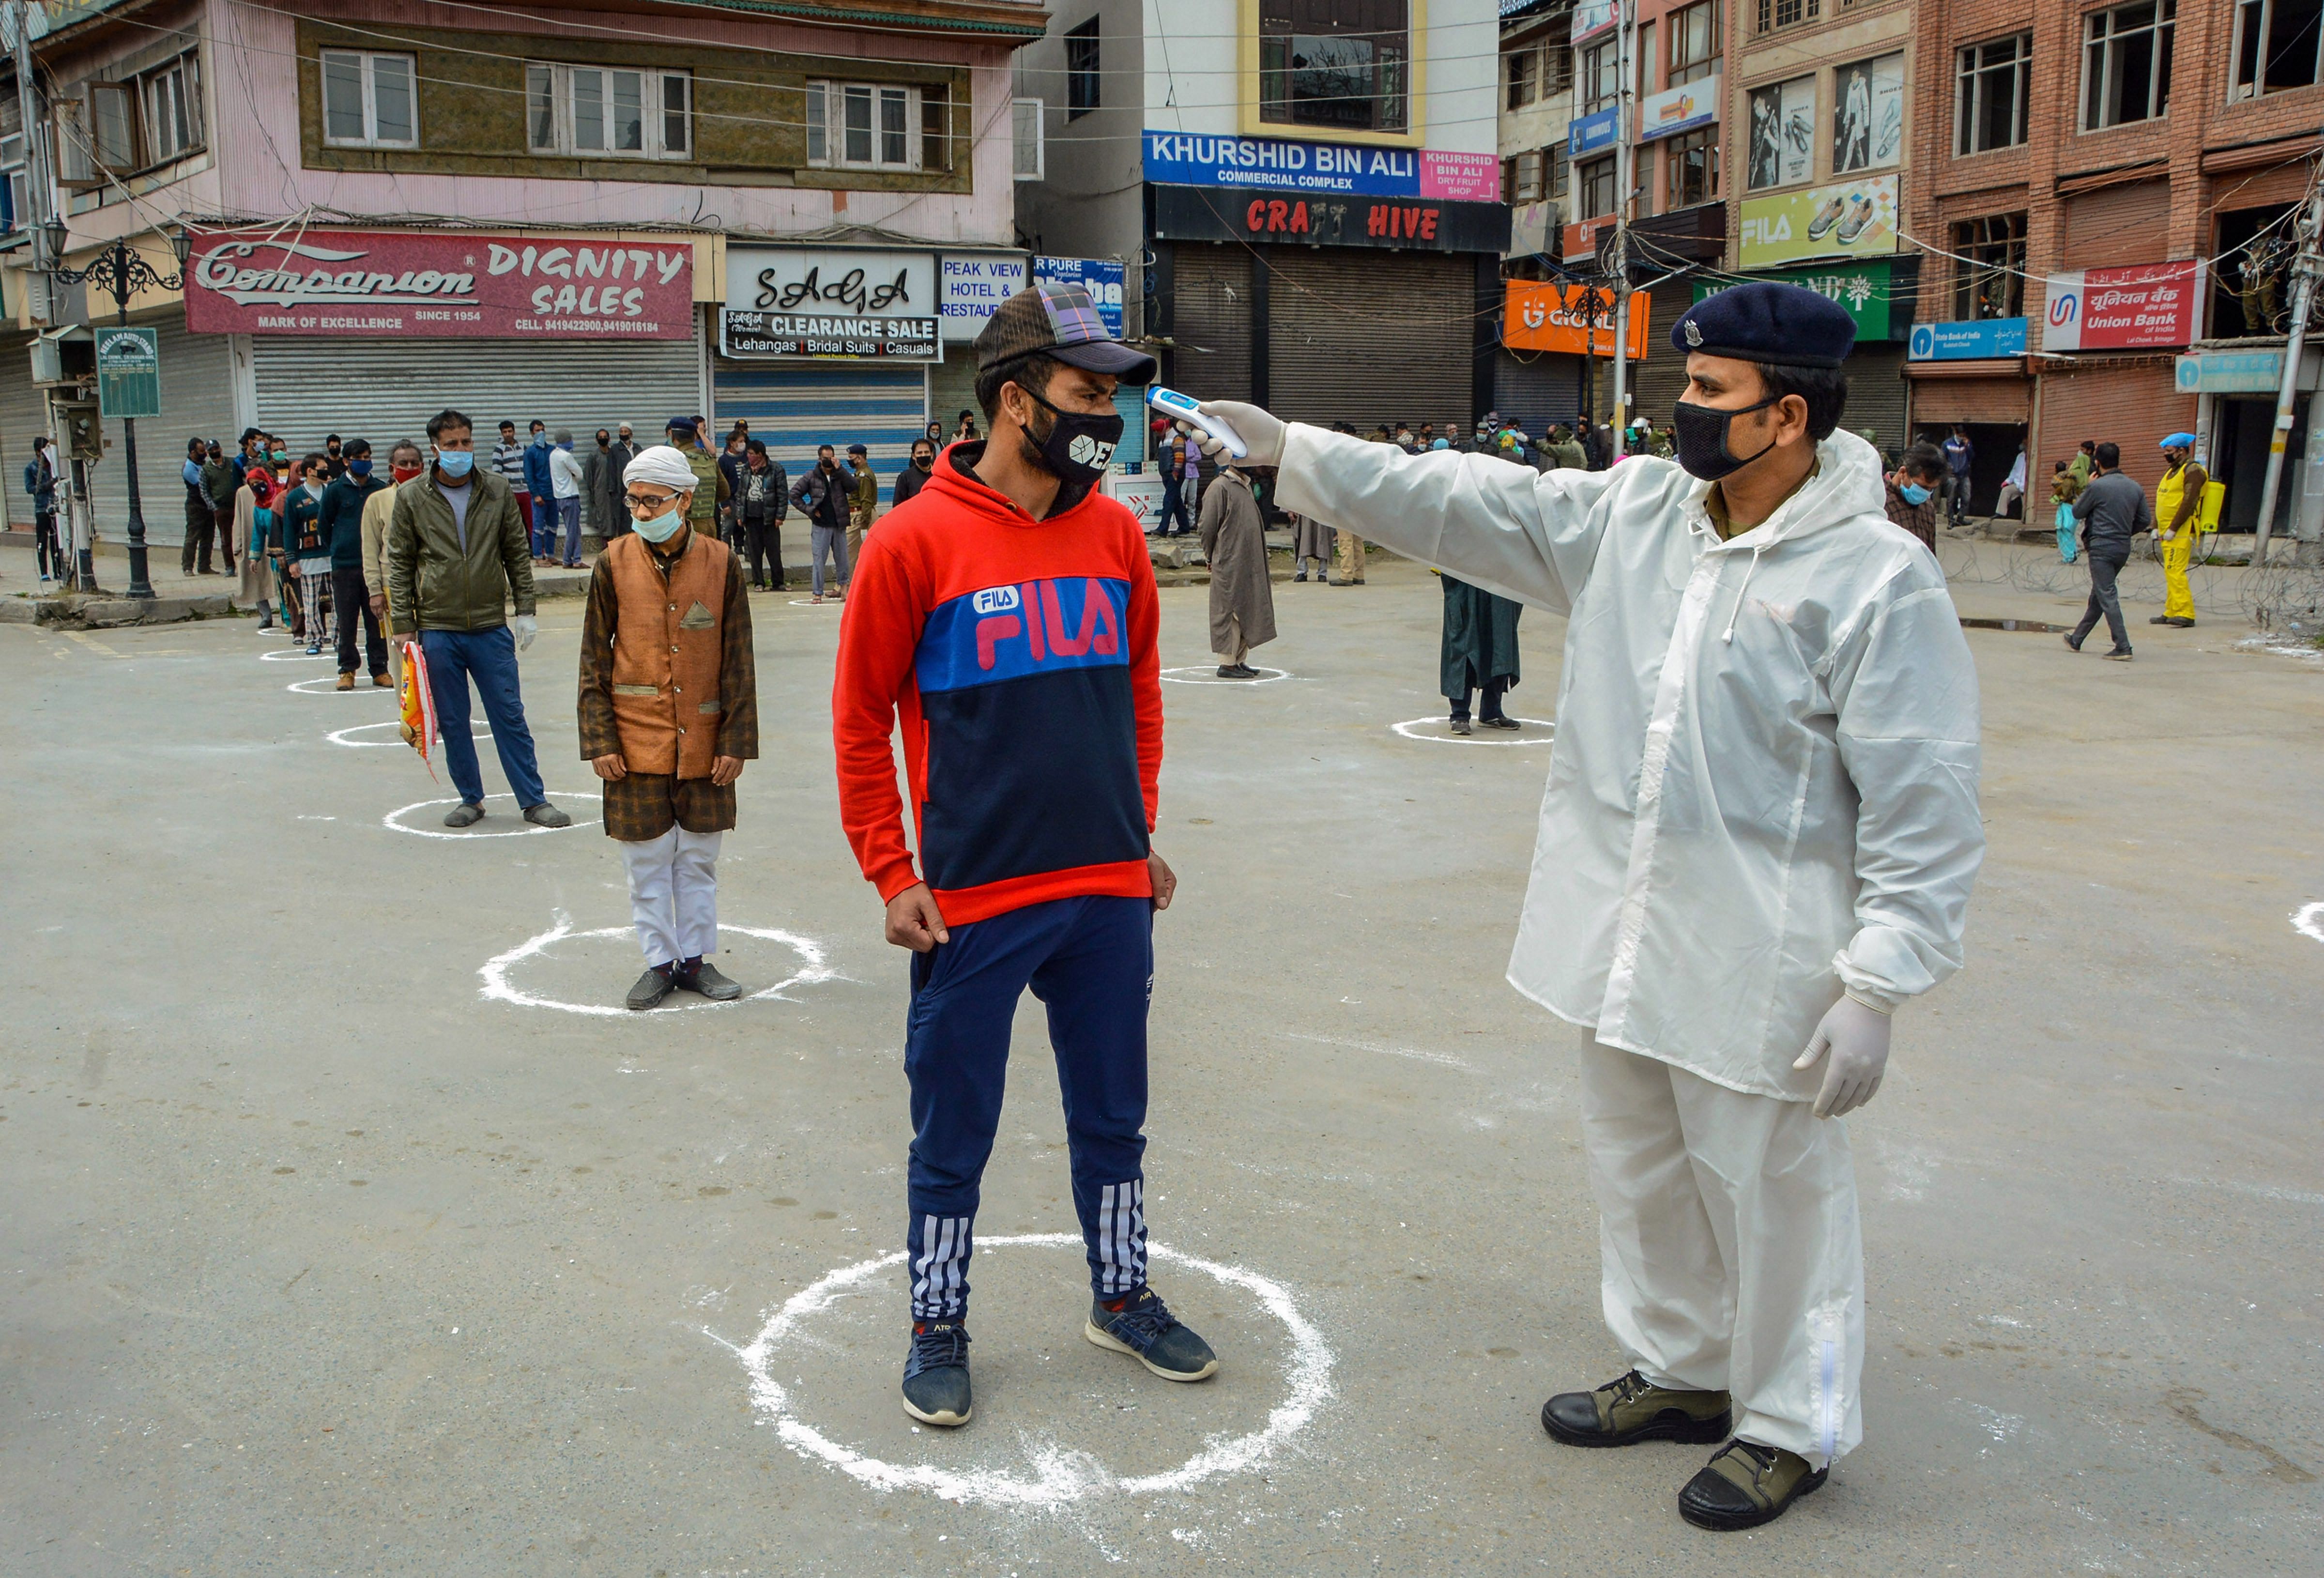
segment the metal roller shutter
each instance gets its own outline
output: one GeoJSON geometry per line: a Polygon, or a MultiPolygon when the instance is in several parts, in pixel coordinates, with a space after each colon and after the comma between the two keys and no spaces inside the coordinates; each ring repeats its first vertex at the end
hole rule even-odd
{"type": "Polygon", "coordinates": [[[1180,245],[1175,249],[1171,334],[1176,346],[1172,374],[1178,387],[1199,399],[1250,399],[1250,253],[1242,247],[1180,245]]]}
{"type": "Polygon", "coordinates": [[[945,362],[927,367],[927,418],[940,423],[944,438],[949,442],[962,411],[972,412],[981,436],[989,426],[975,399],[976,354],[972,343],[955,342],[945,346],[945,362]]]}
{"type": "MultiPolygon", "coordinates": [[[[1554,424],[1577,422],[1581,398],[1581,357],[1548,352],[1519,353],[1502,348],[1496,352],[1494,408],[1526,433],[1538,438],[1554,424]]],[[[1443,420],[1434,416],[1419,420],[1443,420]]]]}
{"type": "Polygon", "coordinates": [[[1628,374],[1635,397],[1634,411],[1662,429],[1673,422],[1673,409],[1686,388],[1686,355],[1668,342],[1669,327],[1693,304],[1693,284],[1689,276],[1659,284],[1650,291],[1646,358],[1631,364],[1628,374]]]}
{"type": "Polygon", "coordinates": [[[1325,424],[1344,420],[1365,431],[1383,421],[1472,423],[1476,264],[1471,255],[1277,248],[1265,254],[1269,267],[1269,384],[1271,410],[1286,420],[1325,424]]]}
{"type": "Polygon", "coordinates": [[[2070,458],[2083,438],[2118,444],[2124,472],[2151,491],[2160,480],[2163,466],[2158,445],[2163,435],[2195,428],[2195,396],[2176,393],[2171,357],[2136,357],[2114,365],[2085,359],[2070,371],[2045,372],[2041,379],[2038,447],[2029,452],[2029,473],[2046,475],[2050,460],[2070,458]],[[2046,457],[2038,468],[2032,464],[2036,457],[2046,457]]]}
{"type": "MultiPolygon", "coordinates": [[[[442,339],[368,340],[258,337],[253,346],[259,426],[289,440],[293,455],[321,448],[327,434],[367,438],[377,447],[408,437],[423,442],[426,420],[448,406],[470,416],[487,450],[500,420],[514,420],[521,432],[533,418],[581,438],[630,420],[641,442],[658,442],[671,416],[701,412],[700,340],[594,343],[442,339]]],[[[169,363],[166,343],[162,353],[166,397],[169,363]]],[[[222,360],[218,383],[222,397],[226,382],[222,360]]]]}
{"type": "Polygon", "coordinates": [[[2021,375],[1987,377],[1918,377],[1912,381],[1911,423],[1915,429],[1953,423],[2021,425],[2027,423],[2033,381],[2021,375]]]}
{"type": "MultiPolygon", "coordinates": [[[[181,475],[189,438],[216,438],[232,454],[239,429],[235,421],[229,343],[226,336],[188,334],[181,323],[159,323],[161,416],[139,420],[137,428],[140,494],[149,543],[181,544],[185,540],[185,486],[181,475]]],[[[99,531],[124,531],[127,516],[126,484],[117,460],[124,455],[120,423],[108,420],[104,426],[110,442],[106,463],[92,469],[90,484],[99,531]]]]}
{"type": "Polygon", "coordinates": [[[746,362],[718,359],[714,362],[715,429],[723,435],[737,418],[748,420],[752,436],[761,439],[794,481],[815,464],[818,445],[832,443],[844,469],[846,446],[861,441],[880,477],[882,506],[890,503],[894,476],[908,460],[911,442],[922,434],[927,419],[927,374],[922,366],[839,362],[746,362]]]}
{"type": "Polygon", "coordinates": [[[2170,211],[2170,182],[2166,180],[2126,182],[2067,198],[2063,205],[2061,266],[2071,269],[2134,265],[2163,261],[2169,241],[2163,222],[2170,211]]]}
{"type": "Polygon", "coordinates": [[[1906,444],[1904,360],[1906,348],[1902,345],[1877,344],[1854,351],[1844,367],[1850,383],[1840,425],[1870,441],[1881,451],[1901,450],[1906,444]]]}
{"type": "Polygon", "coordinates": [[[47,433],[47,414],[43,392],[31,383],[29,365],[30,336],[11,336],[0,341],[0,368],[7,369],[7,375],[0,378],[0,486],[5,486],[7,499],[6,518],[11,526],[28,533],[32,530],[32,499],[23,492],[23,469],[32,457],[33,437],[47,433]]]}

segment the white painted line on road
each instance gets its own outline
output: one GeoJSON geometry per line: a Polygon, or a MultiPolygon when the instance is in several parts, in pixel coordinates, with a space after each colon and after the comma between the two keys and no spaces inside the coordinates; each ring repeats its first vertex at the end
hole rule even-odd
{"type": "Polygon", "coordinates": [[[2291,917],[2292,925],[2301,934],[2319,942],[2324,942],[2324,900],[2306,905],[2291,917]]]}
{"type": "MultiPolygon", "coordinates": [[[[286,686],[286,689],[304,695],[325,695],[337,693],[336,675],[325,675],[310,679],[293,682],[286,686]]],[[[365,695],[394,697],[398,693],[392,688],[383,688],[364,682],[343,694],[365,695]]]]}
{"type": "Polygon", "coordinates": [[[1231,686],[1253,686],[1277,682],[1291,677],[1288,671],[1265,667],[1256,667],[1256,678],[1223,678],[1217,674],[1215,666],[1193,665],[1163,669],[1158,678],[1167,682],[1198,685],[1231,686]]]}
{"type": "Polygon", "coordinates": [[[336,651],[309,653],[305,648],[275,649],[258,655],[261,660],[272,662],[288,661],[315,661],[336,660],[336,651]]]}
{"type": "MultiPolygon", "coordinates": [[[[772,1374],[778,1349],[788,1339],[807,1342],[799,1330],[807,1322],[901,1263],[900,1250],[834,1270],[778,1307],[749,1346],[737,1349],[705,1326],[703,1333],[734,1352],[750,1375],[752,1403],[775,1425],[779,1438],[802,1458],[823,1461],[876,1490],[923,1490],[947,1500],[1012,1508],[1051,1508],[1108,1493],[1133,1496],[1180,1491],[1204,1481],[1257,1470],[1305,1426],[1334,1392],[1330,1380],[1335,1356],[1283,1286],[1257,1274],[1149,1242],[1148,1254],[1153,1261],[1181,1266],[1250,1292],[1289,1332],[1293,1345],[1286,1394],[1260,1429],[1231,1438],[1214,1438],[1186,1463],[1158,1473],[1121,1477],[1086,1451],[1020,1435],[1037,1472],[1029,1477],[997,1470],[954,1470],[932,1464],[903,1465],[884,1462],[832,1440],[798,1417],[788,1395],[772,1374]]],[[[979,1238],[978,1250],[1016,1247],[1084,1250],[1078,1234],[1039,1233],[979,1238]]]]}
{"type": "Polygon", "coordinates": [[[2324,1205],[2324,1194],[2295,1190],[2280,1186],[2252,1184],[2213,1178],[2181,1177],[2173,1181],[2182,1186],[2212,1187],[2264,1199],[2312,1205],[2324,1205]]]}
{"type": "Polygon", "coordinates": [[[1474,1066],[1453,1055],[1372,1042],[1306,1033],[1286,1031],[1277,1034],[1286,1038],[1410,1059],[1473,1072],[1474,1066]]]}
{"type": "Polygon", "coordinates": [[[834,598],[819,603],[810,598],[792,598],[787,600],[791,606],[812,607],[842,606],[844,600],[840,598],[834,598]]]}
{"type": "Polygon", "coordinates": [[[1392,731],[1404,737],[1423,742],[1462,745],[1528,746],[1554,743],[1554,722],[1517,717],[1516,721],[1541,732],[1533,734],[1513,735],[1499,731],[1486,731],[1470,737],[1451,734],[1449,717],[1429,716],[1390,724],[1392,731]],[[1448,731],[1441,734],[1418,732],[1425,726],[1448,731]]]}
{"type": "MultiPolygon", "coordinates": [[[[566,829],[546,827],[528,823],[509,830],[483,832],[421,828],[406,826],[397,819],[409,814],[432,807],[458,805],[463,802],[456,797],[429,799],[409,805],[391,812],[383,819],[383,825],[391,830],[423,837],[462,840],[531,835],[586,827],[588,824],[577,818],[566,829]]],[[[549,791],[554,799],[586,798],[599,801],[603,797],[592,791],[549,791]]],[[[514,795],[504,793],[485,796],[485,801],[513,800],[514,795]]]]}
{"type": "MultiPolygon", "coordinates": [[[[354,748],[371,748],[401,746],[405,744],[400,734],[383,740],[359,739],[349,737],[372,732],[397,730],[401,726],[401,718],[366,724],[351,726],[335,731],[325,736],[328,743],[354,748]]],[[[471,730],[474,739],[490,738],[490,726],[472,718],[471,730]]]]}
{"type": "Polygon", "coordinates": [[[556,910],[552,928],[488,961],[480,969],[482,998],[528,1007],[552,1009],[590,1016],[646,1018],[672,1011],[734,1007],[741,1002],[783,998],[789,988],[812,984],[836,977],[820,945],[809,938],[779,929],[721,924],[718,930],[772,942],[794,949],[800,961],[794,973],[763,990],[725,1002],[713,1001],[690,992],[675,993],[667,1006],[641,1014],[620,1004],[573,1003],[526,992],[509,982],[510,968],[530,958],[545,955],[551,947],[567,941],[619,937],[635,940],[633,927],[617,927],[575,932],[568,914],[556,910]]]}

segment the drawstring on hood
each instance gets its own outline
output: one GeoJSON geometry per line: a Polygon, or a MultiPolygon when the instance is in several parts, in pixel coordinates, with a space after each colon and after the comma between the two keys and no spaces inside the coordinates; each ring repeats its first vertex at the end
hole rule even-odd
{"type": "MultiPolygon", "coordinates": [[[[1765,539],[1752,545],[1751,558],[1735,597],[1721,643],[1730,644],[1761,555],[1780,543],[1865,514],[1885,517],[1883,483],[1878,455],[1867,441],[1841,429],[1816,445],[1818,467],[1767,520],[1744,535],[1765,531],[1765,539]]],[[[1706,483],[1693,497],[1698,512],[1711,484],[1706,483]]]]}
{"type": "Polygon", "coordinates": [[[1723,642],[1731,643],[1740,610],[1744,604],[1751,580],[1762,554],[1766,547],[1771,546],[1775,539],[1772,537],[1767,543],[1755,545],[1749,565],[1730,610],[1730,619],[1722,638],[1723,642]]]}

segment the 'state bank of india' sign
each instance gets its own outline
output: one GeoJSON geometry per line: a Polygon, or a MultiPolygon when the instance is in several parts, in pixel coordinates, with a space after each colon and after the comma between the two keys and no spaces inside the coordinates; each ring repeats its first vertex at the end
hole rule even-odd
{"type": "Polygon", "coordinates": [[[1498,203],[1435,202],[1353,198],[1300,198],[1250,191],[1159,187],[1153,189],[1154,234],[1159,239],[1247,241],[1454,252],[1502,252],[1509,244],[1510,209],[1498,203]]]}
{"type": "Polygon", "coordinates": [[[356,337],[582,339],[685,339],[693,337],[692,245],[469,234],[307,230],[273,237],[205,238],[187,267],[187,326],[191,332],[356,337]]]}
{"type": "Polygon", "coordinates": [[[728,248],[727,296],[720,328],[722,351],[730,357],[751,357],[941,362],[936,259],[931,253],[810,249],[728,248]]]}

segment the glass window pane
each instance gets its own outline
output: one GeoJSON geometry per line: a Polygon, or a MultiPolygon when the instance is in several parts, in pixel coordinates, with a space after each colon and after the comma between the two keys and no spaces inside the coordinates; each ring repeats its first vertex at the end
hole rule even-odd
{"type": "Polygon", "coordinates": [[[376,140],[385,143],[409,143],[415,141],[412,101],[411,63],[406,57],[379,56],[373,59],[373,83],[376,140]]]}
{"type": "Polygon", "coordinates": [[[322,57],[323,102],[327,137],[333,141],[360,142],[365,138],[361,56],[327,51],[322,57]]]}
{"type": "Polygon", "coordinates": [[[806,112],[808,158],[811,162],[824,162],[829,158],[826,126],[828,83],[811,82],[807,86],[806,112]]]}
{"type": "Polygon", "coordinates": [[[935,171],[949,168],[945,140],[948,117],[948,101],[945,88],[939,87],[921,88],[921,126],[922,139],[921,169],[935,171]]]}
{"type": "Polygon", "coordinates": [[[675,155],[690,152],[689,105],[690,78],[682,73],[671,73],[661,78],[663,118],[662,152],[675,155]]]}
{"type": "Polygon", "coordinates": [[[545,65],[527,65],[529,143],[533,150],[549,150],[555,147],[555,118],[551,69],[545,65]]]}
{"type": "Polygon", "coordinates": [[[576,69],[571,72],[574,141],[576,150],[602,151],[605,146],[604,73],[596,69],[576,69]]]}
{"type": "Polygon", "coordinates": [[[844,160],[851,163],[871,163],[872,160],[872,91],[869,87],[849,86],[844,89],[844,160]]]}
{"type": "Polygon", "coordinates": [[[881,164],[906,165],[909,162],[908,142],[907,127],[908,90],[899,88],[883,88],[880,94],[881,164]]]}
{"type": "Polygon", "coordinates": [[[641,152],[643,148],[642,78],[639,72],[616,70],[611,73],[612,92],[611,149],[625,152],[641,152]]]}

